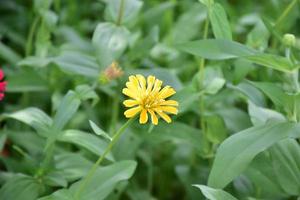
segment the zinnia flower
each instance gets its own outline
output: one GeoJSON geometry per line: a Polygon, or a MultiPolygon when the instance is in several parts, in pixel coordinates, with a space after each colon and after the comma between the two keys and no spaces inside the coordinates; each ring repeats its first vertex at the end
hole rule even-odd
{"type": "Polygon", "coordinates": [[[139,75],[133,75],[129,77],[129,81],[125,83],[127,87],[122,90],[123,94],[124,94],[131,98],[131,99],[126,100],[122,103],[127,107],[131,107],[123,113],[127,118],[131,118],[140,113],[139,122],[144,125],[148,120],[148,113],[150,114],[152,123],[156,126],[158,123],[158,118],[156,114],[162,118],[169,124],[171,120],[167,113],[174,114],[178,113],[177,107],[179,102],[172,100],[165,100],[169,97],[176,93],[174,89],[170,86],[166,86],[161,90],[163,81],[157,79],[153,76],[148,76],[146,81],[145,76],[139,75]]]}
{"type": "Polygon", "coordinates": [[[6,82],[4,81],[2,81],[4,77],[4,73],[0,68],[0,99],[1,101],[4,97],[4,92],[6,89],[6,82]]]}

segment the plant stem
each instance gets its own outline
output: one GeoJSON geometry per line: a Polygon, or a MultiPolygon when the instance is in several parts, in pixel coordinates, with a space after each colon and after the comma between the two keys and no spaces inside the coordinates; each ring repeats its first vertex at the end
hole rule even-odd
{"type": "Polygon", "coordinates": [[[122,134],[127,128],[136,118],[137,117],[134,117],[130,119],[115,133],[115,134],[112,139],[112,140],[106,148],[104,152],[98,159],[89,171],[82,181],[79,186],[79,188],[75,194],[75,199],[79,199],[81,193],[89,182],[91,178],[92,178],[98,167],[104,159],[108,153],[112,150],[112,148],[118,140],[122,134]]]}
{"type": "Polygon", "coordinates": [[[296,4],[298,0],[293,0],[285,9],[281,15],[280,16],[275,23],[274,28],[278,28],[278,27],[281,23],[287,16],[296,4]]]}
{"type": "Polygon", "coordinates": [[[37,26],[38,25],[40,21],[40,17],[39,16],[35,17],[35,18],[30,28],[27,40],[26,46],[25,55],[28,56],[30,55],[32,50],[32,46],[34,34],[36,30],[37,26]]]}
{"type": "Polygon", "coordinates": [[[41,163],[39,168],[35,173],[34,177],[37,177],[38,178],[43,176],[47,171],[48,167],[50,163],[54,152],[55,146],[55,141],[51,141],[50,143],[44,151],[45,151],[45,157],[43,161],[41,163]]]}
{"type": "Polygon", "coordinates": [[[55,146],[55,140],[52,141],[51,140],[49,146],[45,149],[46,153],[45,159],[42,164],[42,167],[45,168],[48,166],[52,158],[54,152],[55,146]]]}
{"type": "MultiPolygon", "coordinates": [[[[300,90],[299,83],[299,71],[297,68],[292,74],[288,74],[288,76],[291,76],[293,89],[296,95],[298,94],[300,90]]],[[[298,122],[297,104],[297,101],[296,96],[293,101],[293,108],[292,115],[290,120],[294,122],[298,122]]],[[[291,48],[289,47],[287,47],[285,51],[285,55],[287,59],[289,59],[292,63],[291,54],[291,48]]]]}
{"type": "MultiPolygon", "coordinates": [[[[201,115],[200,122],[201,127],[205,142],[205,144],[207,144],[208,146],[207,140],[205,128],[205,124],[204,117],[205,108],[204,95],[201,95],[199,99],[200,103],[200,111],[201,115]]],[[[199,80],[200,84],[200,88],[203,89],[204,83],[205,64],[205,59],[201,57],[199,69],[200,76],[199,80]]],[[[208,35],[209,21],[209,15],[207,12],[207,17],[205,21],[204,28],[203,39],[206,39],[208,35]]]]}
{"type": "Polygon", "coordinates": [[[121,0],[119,10],[116,24],[119,26],[119,24],[120,26],[122,22],[122,18],[124,13],[125,0],[121,0]]]}
{"type": "MultiPolygon", "coordinates": [[[[205,60],[206,59],[202,58],[201,57],[199,69],[200,75],[200,80],[199,80],[202,88],[203,86],[204,76],[205,60]]],[[[207,14],[207,19],[205,20],[204,31],[203,35],[203,39],[207,39],[208,33],[209,21],[208,16],[207,14]]]]}

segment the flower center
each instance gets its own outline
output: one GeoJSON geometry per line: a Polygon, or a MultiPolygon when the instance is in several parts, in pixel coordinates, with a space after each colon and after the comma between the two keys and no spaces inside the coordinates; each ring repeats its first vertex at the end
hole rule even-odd
{"type": "Polygon", "coordinates": [[[165,100],[161,99],[158,99],[155,95],[151,94],[153,95],[149,94],[151,95],[147,95],[142,99],[141,104],[145,109],[149,109],[154,107],[159,103],[165,100]]]}

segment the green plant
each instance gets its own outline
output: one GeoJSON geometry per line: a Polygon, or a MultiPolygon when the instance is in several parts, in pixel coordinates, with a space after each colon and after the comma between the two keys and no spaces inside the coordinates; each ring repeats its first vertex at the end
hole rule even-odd
{"type": "MultiPolygon", "coordinates": [[[[2,0],[0,6],[0,66],[5,73],[6,91],[2,86],[1,93],[6,92],[0,103],[0,188],[0,200],[91,200],[107,199],[111,200],[168,199],[196,200],[203,199],[221,200],[240,199],[294,200],[300,195],[300,159],[299,136],[300,132],[299,39],[299,0],[254,1],[250,0],[200,0],[170,1],[143,0],[36,0],[32,1],[2,0]],[[144,79],[134,73],[149,77],[148,84],[154,82],[153,76],[175,89],[166,88],[174,100],[167,100],[167,107],[158,108],[167,96],[158,98],[158,91],[149,93],[143,85],[144,79]],[[175,116],[157,115],[159,109],[175,116]],[[128,93],[128,89],[136,88],[137,96],[128,93]],[[132,84],[134,77],[139,79],[137,86],[132,84]],[[130,118],[140,113],[140,120],[130,118]],[[127,101],[124,94],[132,98],[127,101]],[[166,119],[158,122],[159,117],[166,119]]],[[[154,88],[162,89],[158,80],[154,88]]]]}

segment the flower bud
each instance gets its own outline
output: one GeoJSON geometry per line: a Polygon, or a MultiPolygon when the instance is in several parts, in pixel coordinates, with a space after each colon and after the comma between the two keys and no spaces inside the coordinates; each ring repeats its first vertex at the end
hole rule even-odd
{"type": "Polygon", "coordinates": [[[285,34],[283,38],[283,44],[288,47],[292,47],[295,46],[296,42],[296,39],[294,35],[292,34],[285,34]]]}
{"type": "Polygon", "coordinates": [[[120,77],[124,74],[123,70],[119,67],[119,64],[115,61],[113,62],[112,63],[112,64],[107,67],[104,71],[102,71],[99,78],[100,82],[105,83],[107,83],[111,81],[112,80],[116,79],[120,77]]]}

